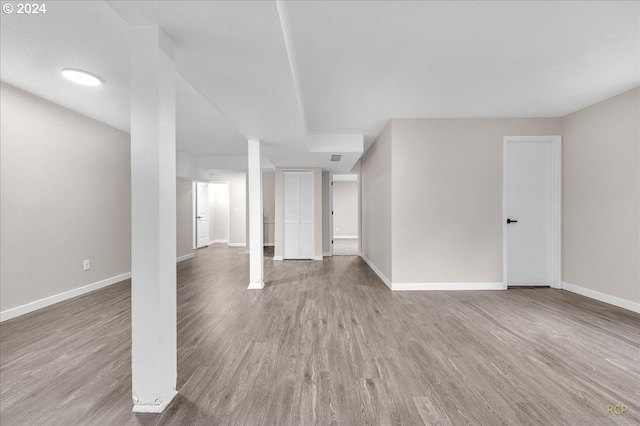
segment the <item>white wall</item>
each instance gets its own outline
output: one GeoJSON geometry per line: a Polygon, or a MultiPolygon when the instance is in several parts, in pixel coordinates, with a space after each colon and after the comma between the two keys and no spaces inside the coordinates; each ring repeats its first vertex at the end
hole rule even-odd
{"type": "Polygon", "coordinates": [[[193,253],[193,222],[194,218],[193,209],[193,198],[192,181],[179,178],[176,181],[176,205],[177,209],[176,213],[177,245],[177,258],[193,253]]]}
{"type": "Polygon", "coordinates": [[[390,281],[392,276],[391,245],[391,210],[392,194],[391,190],[392,132],[393,124],[391,120],[383,130],[369,149],[361,161],[361,187],[362,195],[361,224],[362,228],[361,245],[362,253],[369,261],[376,268],[390,281]]]}
{"type": "Polygon", "coordinates": [[[2,83],[1,90],[0,122],[1,190],[0,214],[1,218],[0,307],[2,311],[131,272],[131,208],[130,139],[128,134],[2,83]],[[83,271],[84,259],[91,260],[91,270],[83,271]]]}
{"type": "Polygon", "coordinates": [[[358,237],[358,181],[334,181],[333,188],[333,216],[334,238],[346,238],[344,237],[354,238],[358,237]]]}
{"type": "Polygon", "coordinates": [[[576,112],[564,118],[563,163],[563,281],[576,286],[633,302],[640,302],[640,133],[639,129],[640,111],[640,89],[635,89],[576,112]]]}
{"type": "Polygon", "coordinates": [[[329,254],[331,250],[331,228],[330,219],[331,214],[330,197],[330,172],[326,171],[327,172],[322,171],[322,206],[323,242],[323,255],[329,254]]]}
{"type": "Polygon", "coordinates": [[[209,184],[208,198],[209,206],[209,238],[211,243],[218,242],[228,243],[229,237],[229,204],[230,196],[228,183],[220,182],[213,182],[209,184]]]}
{"type": "Polygon", "coordinates": [[[236,246],[246,246],[246,228],[247,224],[246,215],[246,173],[211,173],[208,181],[213,182],[229,181],[230,204],[229,213],[230,217],[229,220],[230,224],[229,235],[229,245],[236,246]]]}

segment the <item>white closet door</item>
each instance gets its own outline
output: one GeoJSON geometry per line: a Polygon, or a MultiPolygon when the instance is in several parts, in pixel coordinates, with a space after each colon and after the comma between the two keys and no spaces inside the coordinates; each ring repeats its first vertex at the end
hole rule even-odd
{"type": "Polygon", "coordinates": [[[284,259],[313,259],[314,251],[314,245],[313,234],[314,228],[313,205],[313,172],[284,172],[284,259]]]}
{"type": "Polygon", "coordinates": [[[314,242],[313,238],[314,234],[313,197],[313,176],[312,172],[303,172],[299,174],[299,215],[300,223],[299,234],[300,258],[313,259],[314,255],[314,242]]]}
{"type": "Polygon", "coordinates": [[[284,258],[291,259],[296,259],[300,257],[299,234],[299,202],[298,198],[299,190],[299,177],[297,172],[284,172],[284,258]]]}

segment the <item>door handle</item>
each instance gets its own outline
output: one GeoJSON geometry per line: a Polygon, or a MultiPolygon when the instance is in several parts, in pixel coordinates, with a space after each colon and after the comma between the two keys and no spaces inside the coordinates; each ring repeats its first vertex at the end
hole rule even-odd
{"type": "Polygon", "coordinates": [[[202,216],[198,216],[195,218],[199,219],[202,219],[202,216]]]}
{"type": "Polygon", "coordinates": [[[517,220],[507,219],[507,224],[513,223],[517,223],[519,221],[517,220]]]}

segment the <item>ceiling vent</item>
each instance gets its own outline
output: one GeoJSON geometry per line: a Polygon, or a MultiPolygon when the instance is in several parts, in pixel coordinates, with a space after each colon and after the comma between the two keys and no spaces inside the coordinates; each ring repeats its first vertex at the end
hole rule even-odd
{"type": "Polygon", "coordinates": [[[337,162],[341,160],[341,156],[343,155],[332,155],[331,157],[331,161],[333,162],[337,162]]]}

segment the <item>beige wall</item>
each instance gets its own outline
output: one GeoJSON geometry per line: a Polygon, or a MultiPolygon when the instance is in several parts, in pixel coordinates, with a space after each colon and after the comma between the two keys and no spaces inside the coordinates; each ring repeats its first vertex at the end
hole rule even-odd
{"type": "Polygon", "coordinates": [[[640,303],[640,136],[639,131],[640,109],[640,89],[635,89],[571,114],[564,119],[563,162],[563,264],[562,277],[564,282],[631,301],[640,303]]]}
{"type": "Polygon", "coordinates": [[[391,169],[392,153],[391,148],[393,123],[390,121],[367,152],[361,161],[361,195],[362,199],[361,220],[362,231],[361,248],[363,254],[389,281],[392,277],[391,242],[391,207],[392,199],[391,184],[391,169]]]}
{"type": "MultiPolygon", "coordinates": [[[[322,212],[323,208],[322,199],[322,168],[297,168],[294,170],[313,170],[314,177],[314,256],[318,259],[322,259],[323,239],[323,227],[322,212]]],[[[274,181],[275,203],[275,237],[274,256],[282,258],[284,251],[284,240],[283,191],[283,168],[276,168],[274,181]]]]}
{"type": "Polygon", "coordinates": [[[128,134],[6,85],[1,85],[1,149],[1,191],[0,214],[1,218],[0,307],[2,311],[129,272],[131,268],[131,236],[130,139],[128,134]],[[91,270],[83,271],[84,259],[91,260],[91,270]]]}
{"type": "Polygon", "coordinates": [[[358,237],[358,181],[335,181],[333,187],[333,216],[334,238],[347,237],[358,237]]]}
{"type": "Polygon", "coordinates": [[[229,181],[230,204],[229,209],[229,244],[243,246],[246,244],[247,221],[246,218],[246,177],[245,173],[211,173],[209,176],[209,182],[220,182],[229,181]]]}
{"type": "Polygon", "coordinates": [[[177,222],[177,257],[184,256],[193,253],[193,197],[192,182],[188,180],[178,178],[176,181],[176,202],[177,212],[176,216],[177,222]]]}
{"type": "Polygon", "coordinates": [[[393,119],[392,169],[393,283],[502,283],[502,156],[503,137],[510,135],[555,135],[561,133],[561,118],[506,118],[502,119],[393,119]]]}

